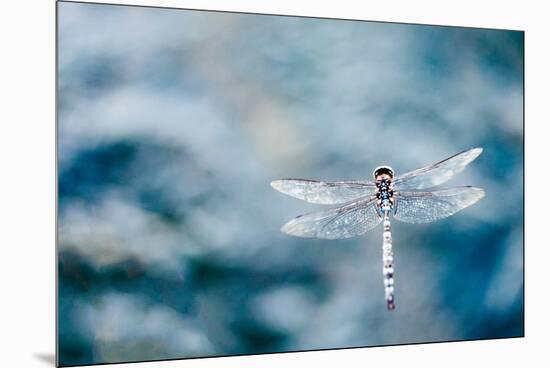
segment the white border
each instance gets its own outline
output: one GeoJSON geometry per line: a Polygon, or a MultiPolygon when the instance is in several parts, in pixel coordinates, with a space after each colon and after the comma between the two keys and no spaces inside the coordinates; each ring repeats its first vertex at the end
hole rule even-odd
{"type": "MultiPolygon", "coordinates": [[[[520,339],[419,345],[409,346],[176,361],[156,363],[139,363],[140,367],[248,367],[311,366],[330,367],[340,365],[348,367],[384,366],[461,367],[516,367],[548,360],[546,335],[550,334],[547,261],[550,257],[547,238],[544,234],[549,205],[548,199],[537,194],[537,190],[547,190],[548,125],[549,87],[548,68],[550,61],[547,19],[543,1],[540,6],[517,1],[510,5],[500,1],[411,1],[373,2],[341,0],[328,2],[291,0],[218,0],[136,0],[117,2],[131,4],[359,19],[499,28],[522,29],[526,31],[526,168],[526,338],[520,339]]],[[[1,366],[53,366],[47,361],[54,351],[54,182],[55,178],[54,139],[54,2],[42,0],[24,1],[3,2],[0,13],[1,87],[0,121],[2,128],[0,147],[2,225],[0,229],[0,245],[2,249],[0,331],[2,342],[1,366]]]]}

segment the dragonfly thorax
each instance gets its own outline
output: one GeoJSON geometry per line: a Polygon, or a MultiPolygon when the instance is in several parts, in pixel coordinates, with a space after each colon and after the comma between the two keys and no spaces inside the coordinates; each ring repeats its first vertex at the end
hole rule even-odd
{"type": "Polygon", "coordinates": [[[377,189],[376,190],[376,195],[378,202],[378,207],[383,211],[388,211],[392,208],[394,203],[393,192],[393,186],[390,175],[383,173],[377,176],[375,181],[377,189]]]}

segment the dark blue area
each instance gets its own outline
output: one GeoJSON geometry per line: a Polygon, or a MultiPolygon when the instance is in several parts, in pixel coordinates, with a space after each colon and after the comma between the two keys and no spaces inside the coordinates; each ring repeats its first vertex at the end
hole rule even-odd
{"type": "Polygon", "coordinates": [[[97,147],[86,149],[78,153],[68,166],[60,169],[59,180],[59,203],[61,208],[72,200],[77,199],[88,203],[92,203],[102,196],[104,192],[114,186],[127,185],[131,185],[131,178],[128,174],[137,154],[138,147],[135,142],[115,142],[108,144],[103,144],[97,147]]]}
{"type": "Polygon", "coordinates": [[[467,61],[472,61],[481,66],[485,74],[493,79],[503,87],[512,83],[521,82],[523,70],[523,51],[524,33],[517,31],[504,32],[500,31],[432,27],[418,34],[425,38],[424,48],[419,49],[419,56],[423,60],[422,66],[427,77],[433,78],[435,82],[439,79],[443,84],[456,72],[467,65],[467,61]]]}

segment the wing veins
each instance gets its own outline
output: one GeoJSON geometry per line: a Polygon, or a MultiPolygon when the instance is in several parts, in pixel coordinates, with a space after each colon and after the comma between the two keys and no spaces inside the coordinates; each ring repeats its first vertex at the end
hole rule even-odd
{"type": "Polygon", "coordinates": [[[281,230],[290,235],[305,237],[315,237],[328,239],[347,238],[359,235],[371,229],[381,221],[375,209],[376,197],[372,196],[363,198],[357,201],[353,201],[341,206],[326,211],[314,212],[302,215],[295,218],[283,226],[281,230]],[[337,221],[344,221],[339,226],[337,221]],[[346,219],[352,221],[347,224],[346,219]],[[363,210],[365,213],[356,213],[363,210]],[[354,214],[359,217],[353,218],[354,214]],[[335,229],[330,229],[332,225],[335,229]]]}
{"type": "Polygon", "coordinates": [[[344,204],[372,194],[376,188],[374,183],[366,181],[346,181],[328,182],[304,179],[283,179],[273,181],[269,184],[276,190],[285,194],[311,203],[322,204],[344,204]]]}
{"type": "Polygon", "coordinates": [[[449,180],[457,174],[463,171],[465,167],[478,157],[483,152],[482,148],[475,148],[463,151],[431,165],[415,170],[406,173],[397,177],[394,181],[396,188],[410,190],[430,188],[444,183],[449,180]]]}

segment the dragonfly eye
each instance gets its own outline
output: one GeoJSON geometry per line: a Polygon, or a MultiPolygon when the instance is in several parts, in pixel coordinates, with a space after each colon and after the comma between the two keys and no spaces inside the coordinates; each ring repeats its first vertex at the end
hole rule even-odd
{"type": "Polygon", "coordinates": [[[389,176],[389,179],[392,179],[394,176],[394,171],[391,167],[387,166],[380,166],[376,168],[373,173],[374,178],[376,179],[381,175],[385,174],[389,176]]]}

